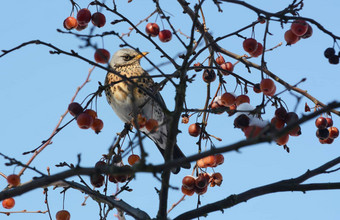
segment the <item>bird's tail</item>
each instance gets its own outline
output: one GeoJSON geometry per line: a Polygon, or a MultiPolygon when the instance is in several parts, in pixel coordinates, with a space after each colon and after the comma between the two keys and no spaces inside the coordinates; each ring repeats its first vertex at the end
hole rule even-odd
{"type": "MultiPolygon", "coordinates": [[[[172,159],[175,159],[186,158],[186,157],[180,149],[177,144],[174,146],[172,159]]],[[[186,162],[177,167],[172,168],[171,171],[175,174],[179,173],[181,167],[185,169],[190,169],[191,167],[191,166],[190,162],[186,162]]],[[[157,146],[159,150],[163,156],[164,158],[165,154],[164,149],[163,149],[158,146],[157,146]]]]}

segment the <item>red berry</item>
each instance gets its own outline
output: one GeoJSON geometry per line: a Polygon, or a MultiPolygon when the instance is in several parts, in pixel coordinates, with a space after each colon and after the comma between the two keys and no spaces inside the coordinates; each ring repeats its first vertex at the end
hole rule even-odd
{"type": "Polygon", "coordinates": [[[2,202],[2,206],[6,209],[10,209],[13,208],[15,204],[15,200],[12,198],[7,198],[6,200],[5,198],[2,202]]]}
{"type": "Polygon", "coordinates": [[[324,140],[328,138],[329,136],[329,130],[325,128],[323,129],[317,129],[316,134],[316,136],[320,139],[324,140]]]}
{"type": "Polygon", "coordinates": [[[158,37],[159,35],[159,40],[162,42],[169,42],[172,38],[172,34],[170,30],[162,30],[161,32],[160,30],[158,37]]]}
{"type": "Polygon", "coordinates": [[[221,97],[220,101],[223,106],[229,107],[233,105],[234,103],[235,105],[236,97],[232,94],[227,92],[225,93],[221,96],[221,97]]]}
{"type": "Polygon", "coordinates": [[[335,127],[330,127],[328,128],[329,132],[329,138],[334,139],[338,137],[339,135],[339,130],[335,127]]]}
{"type": "Polygon", "coordinates": [[[82,8],[84,9],[79,10],[77,14],[77,20],[80,25],[84,25],[89,23],[91,19],[91,12],[86,8],[82,8]]]}
{"type": "Polygon", "coordinates": [[[285,108],[283,107],[279,107],[281,108],[277,108],[275,112],[275,116],[281,120],[284,121],[286,120],[287,112],[285,108]]]}
{"type": "Polygon", "coordinates": [[[240,129],[248,127],[249,125],[250,120],[249,117],[244,114],[243,114],[239,115],[239,116],[235,118],[234,122],[234,126],[237,128],[242,128],[240,129]]]}
{"type": "Polygon", "coordinates": [[[83,112],[83,108],[82,107],[79,103],[75,102],[73,102],[69,104],[68,109],[69,113],[73,116],[75,117],[79,115],[79,114],[83,112]]]}
{"type": "Polygon", "coordinates": [[[299,119],[298,115],[294,112],[288,112],[286,116],[286,117],[285,121],[287,125],[289,124],[296,123],[299,119]]]}
{"type": "Polygon", "coordinates": [[[216,161],[216,165],[220,165],[224,163],[224,156],[221,154],[217,154],[216,156],[215,154],[216,161]]]}
{"type": "Polygon", "coordinates": [[[190,196],[192,196],[195,192],[194,188],[192,189],[188,189],[183,185],[182,184],[181,190],[183,194],[190,196]]]}
{"type": "MultiPolygon", "coordinates": [[[[224,70],[226,70],[232,72],[234,68],[233,64],[230,62],[225,62],[227,63],[223,63],[220,67],[224,70]]],[[[222,71],[222,74],[225,75],[229,75],[229,73],[224,71],[222,71]]]]}
{"type": "Polygon", "coordinates": [[[237,106],[238,106],[243,103],[250,103],[250,98],[246,95],[239,95],[238,97],[237,95],[235,102],[237,106]]]}
{"type": "Polygon", "coordinates": [[[295,126],[294,128],[289,131],[289,135],[292,136],[297,136],[301,135],[301,127],[299,126],[295,126]]]}
{"type": "Polygon", "coordinates": [[[182,183],[185,188],[188,189],[193,189],[195,186],[195,178],[192,176],[188,175],[186,176],[182,179],[182,183]]]}
{"type": "Polygon", "coordinates": [[[283,128],[285,124],[285,121],[282,120],[276,117],[273,117],[271,120],[271,124],[277,129],[279,130],[283,128]]]}
{"type": "Polygon", "coordinates": [[[293,30],[287,30],[284,35],[285,40],[287,43],[287,45],[291,45],[294,44],[299,41],[300,38],[291,31],[293,30]]]}
{"type": "Polygon", "coordinates": [[[76,18],[69,16],[71,17],[67,17],[64,21],[63,24],[65,29],[70,30],[74,28],[77,28],[78,24],[78,23],[76,18]]]}
{"type": "Polygon", "coordinates": [[[248,38],[244,40],[243,45],[244,50],[249,53],[252,53],[256,51],[258,44],[256,43],[258,43],[255,39],[251,38],[248,38]]]}
{"type": "Polygon", "coordinates": [[[292,23],[291,28],[291,29],[294,34],[298,36],[303,36],[307,31],[308,29],[308,25],[309,26],[305,20],[296,20],[292,23]]]}
{"type": "Polygon", "coordinates": [[[260,84],[260,88],[264,95],[267,95],[272,93],[275,87],[275,83],[273,82],[274,81],[268,78],[265,79],[263,79],[260,84]]]}
{"type": "Polygon", "coordinates": [[[78,24],[78,26],[76,28],[77,31],[81,31],[87,28],[88,26],[88,24],[82,24],[84,25],[78,24]]]}
{"type": "Polygon", "coordinates": [[[203,188],[201,188],[195,187],[194,191],[195,189],[196,194],[201,195],[205,194],[207,191],[208,185],[207,185],[203,188]]]}
{"type": "Polygon", "coordinates": [[[313,31],[312,27],[308,24],[308,28],[306,33],[302,36],[301,37],[301,38],[306,39],[312,36],[313,32],[313,31]]]}
{"type": "Polygon", "coordinates": [[[255,138],[259,135],[262,130],[262,128],[257,126],[251,126],[247,127],[243,129],[244,133],[247,138],[255,138]]]}
{"type": "Polygon", "coordinates": [[[9,184],[15,187],[19,185],[20,183],[20,177],[18,175],[14,174],[7,176],[7,180],[8,184],[9,184]]]}
{"type": "Polygon", "coordinates": [[[200,189],[205,188],[208,184],[208,183],[207,179],[203,176],[198,176],[195,181],[195,186],[200,189]]]}
{"type": "Polygon", "coordinates": [[[91,124],[91,129],[93,129],[97,135],[98,134],[100,133],[100,132],[103,128],[103,121],[100,119],[96,118],[95,120],[94,118],[92,125],[91,124]]]}
{"type": "Polygon", "coordinates": [[[212,70],[207,69],[207,70],[204,71],[202,75],[203,81],[207,83],[211,83],[211,82],[215,81],[216,77],[216,73],[212,70]]]}
{"type": "Polygon", "coordinates": [[[105,49],[97,49],[94,55],[94,58],[96,62],[104,64],[108,63],[110,58],[110,53],[105,49]]]}
{"type": "Polygon", "coordinates": [[[205,157],[204,156],[203,161],[206,167],[215,167],[216,165],[216,159],[214,155],[210,155],[210,156],[205,157]]]}
{"type": "Polygon", "coordinates": [[[92,185],[97,188],[99,188],[104,185],[104,176],[100,174],[94,174],[90,176],[90,180],[92,185]]]}
{"type": "Polygon", "coordinates": [[[145,32],[153,37],[156,37],[159,33],[160,29],[158,25],[155,23],[149,23],[146,25],[145,32]]]}
{"type": "Polygon", "coordinates": [[[191,136],[195,137],[199,136],[199,135],[201,132],[201,128],[199,124],[197,123],[193,123],[195,124],[192,124],[189,126],[188,131],[191,136]]]}
{"type": "Polygon", "coordinates": [[[333,126],[333,122],[332,118],[326,118],[327,122],[327,127],[332,127],[333,126]]]}
{"type": "Polygon", "coordinates": [[[327,127],[327,122],[326,118],[322,117],[318,117],[315,122],[316,127],[320,129],[323,129],[327,127]]]}
{"type": "Polygon", "coordinates": [[[98,161],[97,163],[96,161],[95,168],[101,169],[104,169],[106,166],[106,162],[104,161],[98,161]]]}
{"type": "Polygon", "coordinates": [[[288,143],[289,138],[289,134],[286,134],[282,136],[277,139],[276,138],[276,143],[281,146],[282,145],[284,145],[288,143]]]}
{"type": "Polygon", "coordinates": [[[138,156],[139,155],[133,154],[129,156],[128,159],[128,163],[132,166],[133,165],[140,160],[140,157],[138,156]]]}
{"type": "Polygon", "coordinates": [[[254,92],[257,93],[261,93],[262,92],[260,87],[260,83],[256,83],[258,84],[254,84],[253,89],[254,92]]]}
{"type": "Polygon", "coordinates": [[[263,51],[263,45],[262,44],[258,42],[257,47],[257,49],[253,52],[249,54],[253,57],[260,57],[258,56],[262,55],[263,51]]]}
{"type": "Polygon", "coordinates": [[[153,119],[149,119],[148,121],[147,119],[145,126],[148,131],[152,132],[156,132],[158,129],[159,125],[157,120],[153,119]]]}
{"type": "Polygon", "coordinates": [[[101,27],[103,27],[105,25],[106,21],[105,15],[99,12],[97,12],[93,14],[91,18],[93,25],[100,28],[101,27]]]}
{"type": "Polygon", "coordinates": [[[82,129],[86,129],[90,128],[93,122],[93,117],[90,115],[86,113],[81,113],[77,118],[77,122],[78,126],[82,129]]]}
{"type": "MultiPolygon", "coordinates": [[[[195,63],[194,66],[195,67],[201,67],[202,65],[202,64],[198,62],[199,63],[195,63]]],[[[201,71],[203,69],[199,68],[195,68],[194,70],[197,72],[201,71]]]]}
{"type": "Polygon", "coordinates": [[[97,118],[97,114],[96,111],[95,111],[91,109],[87,109],[83,112],[89,114],[91,117],[92,115],[93,120],[97,118]]]}
{"type": "Polygon", "coordinates": [[[209,186],[214,187],[215,185],[220,186],[222,184],[223,178],[221,174],[219,173],[213,173],[211,176],[210,183],[211,181],[211,185],[209,186]]]}
{"type": "Polygon", "coordinates": [[[216,63],[219,65],[223,65],[221,64],[225,63],[225,61],[223,57],[222,56],[218,56],[216,59],[216,63]]]}
{"type": "Polygon", "coordinates": [[[70,220],[70,213],[66,210],[61,210],[57,212],[56,215],[56,220],[70,220]]]}

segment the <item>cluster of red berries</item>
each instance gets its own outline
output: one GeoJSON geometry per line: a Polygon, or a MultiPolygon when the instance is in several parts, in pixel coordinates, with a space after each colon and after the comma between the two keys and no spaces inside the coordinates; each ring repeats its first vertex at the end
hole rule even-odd
{"type": "MultiPolygon", "coordinates": [[[[137,122],[139,126],[139,128],[144,128],[144,127],[150,132],[154,132],[158,130],[159,125],[157,120],[155,119],[146,119],[146,117],[140,114],[138,114],[137,117],[137,122]]],[[[134,121],[131,122],[134,124],[134,121]]],[[[134,127],[136,127],[135,124],[134,127]]]]}
{"type": "MultiPolygon", "coordinates": [[[[94,187],[99,188],[103,186],[104,184],[104,176],[100,174],[93,174],[95,175],[91,175],[90,178],[91,183],[94,187]]],[[[127,181],[127,180],[131,178],[131,176],[126,174],[127,175],[123,174],[119,175],[109,175],[108,178],[110,182],[116,183],[120,182],[123,183],[127,181]]],[[[140,157],[139,156],[135,154],[131,154],[128,158],[128,162],[131,166],[138,162],[140,159],[140,157]]],[[[105,161],[99,161],[95,164],[95,168],[97,168],[99,169],[107,165],[105,161]]],[[[130,167],[129,165],[121,165],[123,166],[130,167]]]]}
{"type": "Polygon", "coordinates": [[[335,49],[330,47],[331,48],[327,48],[324,52],[324,55],[328,60],[330,64],[339,64],[340,51],[337,56],[335,53],[335,49]]]}
{"type": "Polygon", "coordinates": [[[56,220],[70,220],[70,213],[66,210],[61,210],[57,212],[56,215],[56,220]]]}
{"type": "MultiPolygon", "coordinates": [[[[201,195],[207,192],[208,186],[210,182],[210,187],[214,187],[215,185],[219,186],[222,184],[223,178],[221,174],[217,172],[210,175],[205,172],[201,172],[203,173],[199,173],[197,177],[196,177],[189,175],[185,176],[182,181],[182,190],[183,194],[190,196],[191,196],[195,193],[199,195],[201,195]]],[[[197,166],[200,168],[215,167],[224,163],[224,159],[223,155],[219,154],[216,155],[214,155],[208,156],[197,161],[197,166]]]]}
{"type": "Polygon", "coordinates": [[[248,38],[243,41],[243,47],[245,51],[249,53],[252,57],[256,57],[260,56],[263,52],[263,45],[253,38],[248,38]]]}
{"type": "Polygon", "coordinates": [[[291,28],[285,32],[284,36],[285,40],[287,43],[287,45],[291,45],[297,43],[301,38],[304,39],[308,38],[313,35],[313,30],[311,26],[304,20],[298,19],[299,20],[295,20],[291,25],[291,28]]]}
{"type": "Polygon", "coordinates": [[[95,12],[95,13],[91,15],[91,12],[86,8],[84,8],[79,10],[77,14],[77,18],[76,18],[72,16],[66,18],[63,23],[65,29],[70,30],[75,28],[78,32],[79,31],[83,30],[88,27],[88,23],[92,20],[93,25],[100,28],[104,26],[106,22],[106,20],[105,15],[99,12],[95,12]]]}
{"type": "Polygon", "coordinates": [[[318,117],[315,122],[316,127],[318,128],[316,132],[316,136],[318,137],[321,144],[329,144],[333,143],[334,139],[338,137],[339,136],[339,132],[338,128],[333,126],[333,121],[332,119],[327,117],[328,118],[322,117],[318,117]]]}
{"type": "Polygon", "coordinates": [[[103,122],[101,119],[97,118],[97,114],[94,110],[90,109],[86,109],[85,112],[83,108],[79,103],[76,102],[72,102],[74,103],[70,103],[68,107],[68,110],[72,116],[76,117],[78,126],[82,129],[87,129],[92,128],[95,132],[97,135],[103,128],[103,122]]]}
{"type": "MultiPolygon", "coordinates": [[[[232,72],[234,68],[234,65],[230,62],[226,62],[224,58],[222,57],[224,56],[219,55],[216,59],[216,63],[221,66],[219,67],[224,70],[226,70],[232,72]]],[[[229,73],[225,71],[222,71],[222,74],[225,75],[229,75],[229,73]]]]}
{"type": "Polygon", "coordinates": [[[163,42],[169,42],[172,38],[172,34],[170,30],[165,29],[161,31],[160,30],[159,26],[155,23],[148,23],[145,28],[145,32],[152,37],[154,37],[158,36],[160,41],[163,42]]]}
{"type": "MultiPolygon", "coordinates": [[[[20,185],[20,176],[16,175],[17,174],[7,175],[7,180],[8,184],[12,187],[16,187],[20,185]]],[[[2,206],[6,209],[10,209],[14,207],[15,203],[15,202],[14,198],[7,198],[2,201],[2,206]]]]}

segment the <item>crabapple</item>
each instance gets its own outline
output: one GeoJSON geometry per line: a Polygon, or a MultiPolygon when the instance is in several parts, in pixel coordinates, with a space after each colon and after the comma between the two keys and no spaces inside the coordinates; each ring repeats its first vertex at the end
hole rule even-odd
{"type": "Polygon", "coordinates": [[[151,37],[156,37],[159,33],[160,29],[158,25],[155,23],[148,23],[146,26],[145,31],[147,34],[153,36],[151,37]]]}
{"type": "Polygon", "coordinates": [[[109,51],[108,51],[105,49],[98,49],[95,51],[94,58],[97,63],[101,63],[104,64],[108,63],[109,59],[110,59],[110,55],[109,51]]]}
{"type": "Polygon", "coordinates": [[[77,20],[80,25],[84,25],[89,23],[91,19],[91,12],[86,8],[82,8],[84,9],[79,10],[77,14],[77,20]]]}
{"type": "Polygon", "coordinates": [[[159,35],[159,40],[162,42],[169,42],[172,38],[172,34],[170,30],[163,30],[159,32],[158,37],[159,35]]]}

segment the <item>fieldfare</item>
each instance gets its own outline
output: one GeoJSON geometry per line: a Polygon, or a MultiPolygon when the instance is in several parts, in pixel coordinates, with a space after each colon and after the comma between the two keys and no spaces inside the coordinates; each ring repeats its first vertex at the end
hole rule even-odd
{"type": "MultiPolygon", "coordinates": [[[[145,127],[141,127],[140,130],[142,132],[154,142],[164,157],[164,151],[166,147],[167,139],[167,135],[169,127],[169,121],[163,111],[166,107],[163,99],[157,89],[151,77],[140,65],[140,59],[148,53],[140,53],[132,49],[121,49],[114,54],[110,62],[111,67],[117,74],[110,72],[106,74],[105,84],[107,87],[105,91],[107,100],[119,118],[126,123],[134,123],[134,118],[138,115],[147,119],[155,119],[158,123],[158,127],[156,131],[148,131],[145,127]],[[121,78],[118,74],[122,76],[121,78]]],[[[177,145],[174,146],[172,159],[175,159],[185,157],[184,155],[177,145]]],[[[190,163],[180,165],[184,168],[190,168],[190,163]]],[[[180,167],[171,170],[174,173],[179,173],[180,167]]]]}

